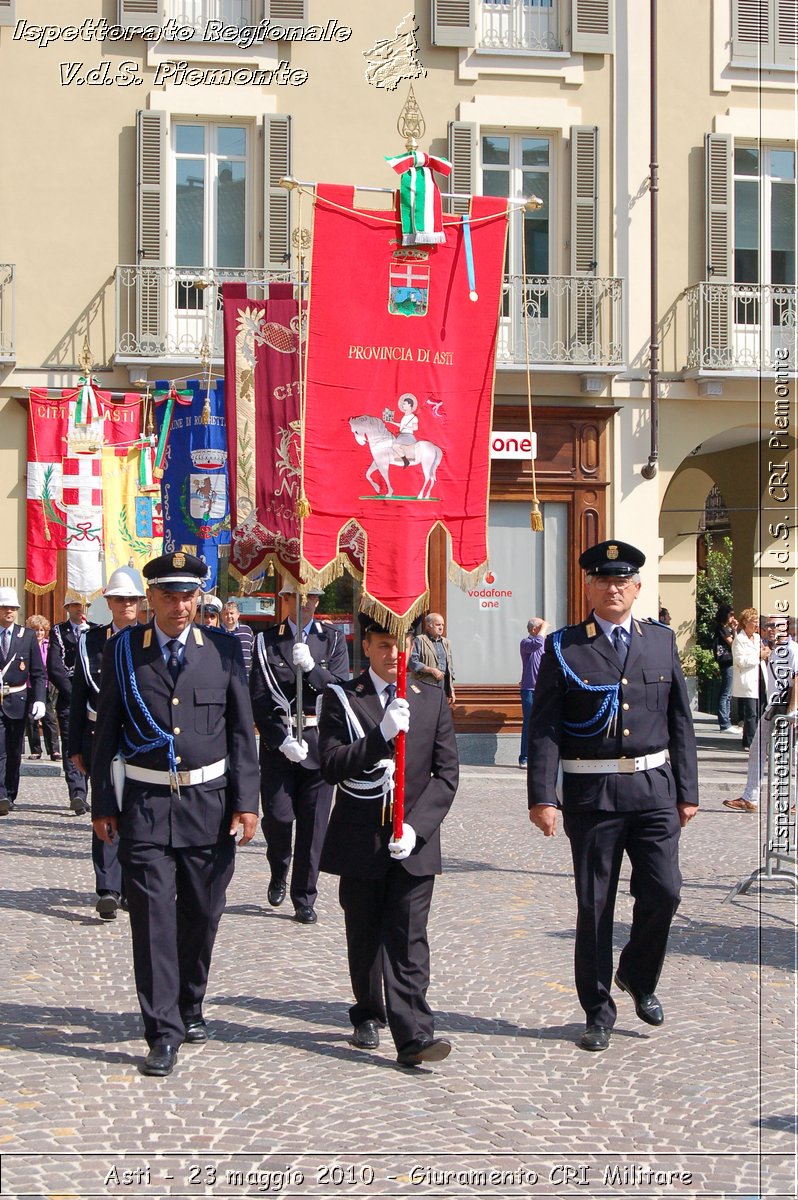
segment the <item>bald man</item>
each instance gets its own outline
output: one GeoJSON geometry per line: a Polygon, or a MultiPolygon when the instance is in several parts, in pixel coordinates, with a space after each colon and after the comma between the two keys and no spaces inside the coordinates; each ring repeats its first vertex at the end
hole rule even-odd
{"type": "Polygon", "coordinates": [[[452,655],[449,641],[443,635],[445,626],[443,615],[436,613],[430,613],[425,617],[423,633],[415,637],[407,668],[413,677],[423,682],[443,688],[450,706],[455,703],[454,678],[452,655]]]}

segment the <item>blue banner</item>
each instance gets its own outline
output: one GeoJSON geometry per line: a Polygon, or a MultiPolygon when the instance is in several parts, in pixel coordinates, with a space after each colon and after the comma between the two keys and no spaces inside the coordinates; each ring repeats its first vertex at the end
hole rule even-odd
{"type": "Polygon", "coordinates": [[[158,382],[155,397],[155,411],[159,441],[165,432],[166,440],[161,487],[163,511],[163,552],[186,551],[199,556],[209,567],[209,575],[204,585],[205,590],[213,589],[217,584],[219,546],[230,544],[230,520],[228,490],[228,459],[223,382],[219,379],[208,393],[195,379],[177,389],[166,381],[158,382]]]}

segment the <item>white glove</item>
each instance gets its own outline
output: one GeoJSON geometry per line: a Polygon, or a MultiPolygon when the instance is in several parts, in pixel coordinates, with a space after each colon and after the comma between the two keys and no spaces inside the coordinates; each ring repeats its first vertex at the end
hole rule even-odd
{"type": "Polygon", "coordinates": [[[397,697],[387,707],[379,727],[385,742],[392,740],[400,732],[408,732],[410,721],[409,705],[406,699],[397,697]]]}
{"type": "Polygon", "coordinates": [[[32,704],[30,712],[31,719],[35,721],[41,720],[45,714],[45,703],[41,701],[37,701],[32,704]]]}
{"type": "Polygon", "coordinates": [[[417,836],[413,828],[409,824],[404,823],[401,837],[397,840],[393,840],[389,841],[388,846],[389,851],[392,858],[398,861],[407,858],[415,847],[417,836]]]}
{"type": "Polygon", "coordinates": [[[293,647],[293,664],[300,667],[302,671],[306,673],[311,671],[315,667],[315,662],[309,649],[305,643],[296,643],[293,647]]]}
{"type": "Polygon", "coordinates": [[[305,760],[308,754],[308,745],[303,741],[299,741],[289,734],[285,739],[279,748],[280,750],[290,762],[299,763],[305,760]]]}

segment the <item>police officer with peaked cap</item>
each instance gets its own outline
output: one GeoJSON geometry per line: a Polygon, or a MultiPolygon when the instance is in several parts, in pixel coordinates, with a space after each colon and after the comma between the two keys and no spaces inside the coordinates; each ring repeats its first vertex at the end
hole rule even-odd
{"type": "MultiPolygon", "coordinates": [[[[323,778],[318,753],[316,701],[330,682],[342,682],[350,676],[345,636],[330,623],[318,621],[314,615],[323,591],[312,587],[304,590],[300,613],[301,639],[297,639],[296,622],[291,617],[260,633],[255,640],[250,682],[253,710],[260,737],[262,822],[271,874],[267,897],[271,906],[280,906],[285,898],[293,850],[290,890],[296,920],[303,924],[315,924],[319,862],[331,806],[333,789],[323,778]],[[302,672],[303,737],[297,738],[297,670],[302,672]]],[[[296,599],[295,588],[286,585],[279,595],[296,599]]]]}
{"type": "Polygon", "coordinates": [[[322,855],[321,870],[339,876],[339,901],[344,912],[349,969],[355,1002],[348,1012],[354,1029],[351,1044],[362,1049],[377,1049],[380,1027],[387,1021],[396,1047],[398,1065],[409,1067],[445,1059],[452,1048],[448,1040],[434,1036],[434,1016],[425,996],[431,979],[427,924],[436,876],[442,871],[440,827],[455,797],[459,779],[458,753],[450,708],[443,688],[410,681],[406,700],[396,696],[398,648],[397,638],[375,620],[363,618],[363,650],[369,665],[359,677],[339,686],[329,685],[322,699],[318,744],[325,779],[338,787],[322,855]],[[405,818],[401,839],[394,838],[391,806],[396,736],[405,731],[405,818]]]}
{"type": "Polygon", "coordinates": [[[530,820],[548,837],[557,831],[555,783],[561,765],[563,825],[571,846],[577,899],[575,970],[577,992],[587,1020],[580,1044],[585,1050],[605,1051],[616,1019],[616,1004],[611,994],[613,961],[612,933],[615,899],[624,851],[631,862],[632,926],[615,974],[615,985],[631,997],[638,1018],[651,1025],[662,1025],[665,1016],[655,991],[662,968],[671,921],[680,901],[681,877],[678,862],[679,832],[696,813],[698,801],[697,759],[691,711],[672,630],[652,620],[635,620],[631,612],[640,589],[639,570],[646,560],[641,550],[615,539],[591,547],[580,556],[591,613],[585,621],[549,634],[540,668],[530,721],[528,747],[528,792],[530,820]]]}
{"type": "MultiPolygon", "coordinates": [[[[110,624],[91,626],[79,639],[72,680],[68,729],[68,755],[74,766],[86,776],[90,771],[104,648],[107,641],[122,629],[137,624],[139,603],[146,596],[139,572],[127,565],[112,571],[103,594],[113,616],[110,624]]],[[[118,858],[118,839],[108,842],[101,840],[92,828],[92,856],[98,900],[95,909],[102,920],[115,920],[122,898],[122,873],[118,858]]]]}
{"type": "Polygon", "coordinates": [[[35,630],[17,624],[16,619],[20,605],[15,589],[3,586],[0,590],[0,816],[8,815],[14,809],[19,785],[21,760],[24,746],[25,721],[28,710],[33,720],[40,720],[45,711],[45,670],[35,630]]]}
{"type": "Polygon", "coordinates": [[[199,627],[193,623],[206,566],[188,552],[172,552],[152,560],[144,568],[153,622],[124,630],[108,642],[104,652],[92,768],[92,819],[97,835],[107,842],[117,837],[132,931],[135,979],[149,1052],[140,1070],[146,1075],[169,1075],[182,1042],[206,1042],[208,1033],[202,1009],[213,945],[234,868],[236,832],[242,831],[240,845],[250,841],[257,827],[258,769],[251,705],[239,642],[224,631],[199,627]]]}
{"type": "Polygon", "coordinates": [[[62,764],[67,785],[70,809],[74,815],[80,816],[89,811],[86,776],[73,762],[69,753],[69,726],[72,684],[74,676],[80,637],[91,627],[86,618],[86,605],[69,591],[62,603],[67,615],[64,621],[53,625],[49,638],[46,667],[48,681],[56,687],[55,711],[61,737],[62,753],[62,764]]]}

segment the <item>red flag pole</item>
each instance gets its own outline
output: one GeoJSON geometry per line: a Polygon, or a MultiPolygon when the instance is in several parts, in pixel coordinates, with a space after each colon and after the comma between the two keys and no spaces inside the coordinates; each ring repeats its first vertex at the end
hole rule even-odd
{"type": "MultiPolygon", "coordinates": [[[[404,820],[405,782],[405,768],[406,736],[405,732],[399,732],[395,739],[395,764],[393,810],[393,837],[398,840],[402,836],[404,820]]],[[[407,652],[403,649],[398,651],[397,668],[397,697],[405,700],[407,688],[407,652]]]]}

